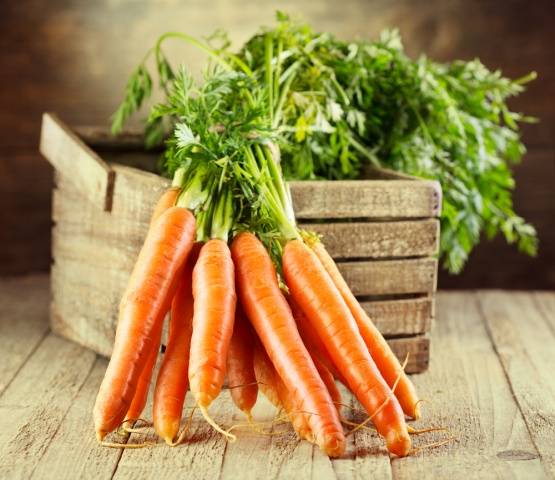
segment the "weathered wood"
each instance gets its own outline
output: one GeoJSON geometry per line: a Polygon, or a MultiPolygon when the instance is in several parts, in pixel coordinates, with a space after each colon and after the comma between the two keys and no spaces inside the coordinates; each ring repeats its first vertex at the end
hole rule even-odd
{"type": "Polygon", "coordinates": [[[48,330],[48,309],[50,293],[48,287],[49,283],[47,278],[43,275],[35,275],[27,277],[0,279],[0,312],[2,316],[2,322],[0,322],[0,350],[1,354],[0,369],[0,395],[14,378],[30,356],[44,338],[48,330]],[[22,301],[28,299],[34,299],[31,301],[22,301]]]}
{"type": "Polygon", "coordinates": [[[426,219],[424,220],[371,222],[352,222],[300,224],[301,228],[315,232],[321,235],[328,251],[334,258],[376,258],[429,256],[437,253],[439,242],[439,221],[435,219],[426,219]]]}
{"type": "Polygon", "coordinates": [[[415,373],[419,373],[424,371],[428,368],[430,356],[430,340],[428,336],[424,335],[401,338],[386,339],[395,354],[402,363],[407,357],[408,359],[405,369],[408,374],[415,373]]]}
{"type": "Polygon", "coordinates": [[[311,219],[326,218],[330,219],[351,218],[387,218],[391,217],[400,218],[436,217],[440,214],[441,202],[441,190],[437,182],[421,180],[417,181],[411,180],[354,180],[350,181],[334,181],[330,182],[316,181],[290,182],[295,212],[298,219],[311,219]]]}
{"type": "MultiPolygon", "coordinates": [[[[498,291],[480,292],[480,303],[489,334],[511,386],[512,392],[523,414],[533,442],[541,457],[547,473],[550,477],[555,478],[555,376],[552,369],[555,364],[555,331],[553,327],[553,318],[555,311],[551,310],[547,314],[540,310],[528,293],[509,293],[498,291]]],[[[547,297],[555,298],[555,292],[547,297]]]]}
{"type": "MultiPolygon", "coordinates": [[[[488,338],[485,326],[474,296],[468,293],[441,293],[438,297],[438,320],[435,325],[435,334],[434,350],[429,371],[423,375],[415,376],[414,380],[421,396],[428,401],[423,404],[424,420],[418,423],[416,427],[447,427],[447,432],[436,432],[412,438],[416,447],[453,437],[449,444],[436,448],[425,449],[415,456],[402,459],[391,459],[394,479],[439,478],[459,479],[478,478],[544,478],[541,463],[521,413],[515,401],[495,350],[488,338]]],[[[505,305],[509,297],[506,293],[499,301],[505,305]]],[[[525,322],[519,321],[524,329],[528,328],[525,322]]]]}
{"type": "Polygon", "coordinates": [[[131,128],[127,127],[115,137],[107,126],[95,125],[83,125],[81,126],[75,126],[73,129],[80,138],[85,143],[94,150],[114,150],[118,151],[125,150],[144,150],[145,146],[143,132],[143,128],[131,128]]]}
{"type": "Polygon", "coordinates": [[[362,306],[384,336],[398,335],[403,334],[407,335],[424,333],[430,331],[432,321],[434,317],[434,297],[427,296],[422,298],[401,299],[382,301],[365,301],[361,302],[362,306]]]}
{"type": "MultiPolygon", "coordinates": [[[[353,434],[347,436],[347,452],[342,458],[332,460],[333,465],[337,478],[349,480],[363,479],[368,477],[387,480],[392,478],[389,454],[382,441],[375,431],[371,431],[367,429],[360,429],[353,434]]],[[[358,402],[347,390],[343,385],[338,383],[338,387],[341,393],[343,403],[349,406],[341,407],[341,417],[351,422],[361,423],[366,420],[367,416],[358,402]]],[[[347,432],[352,429],[353,425],[344,425],[347,432]]]]}
{"type": "Polygon", "coordinates": [[[29,478],[40,462],[42,457],[87,377],[95,360],[94,353],[50,333],[26,363],[4,392],[0,398],[0,416],[2,423],[0,430],[0,477],[13,479],[18,478],[29,478]]]}
{"type": "Polygon", "coordinates": [[[108,363],[102,359],[97,359],[90,373],[81,389],[76,396],[71,406],[52,439],[33,474],[33,478],[41,479],[48,478],[73,480],[79,478],[110,478],[119,461],[122,450],[100,447],[93,433],[92,412],[94,403],[100,383],[104,375],[108,363]]]}
{"type": "Polygon", "coordinates": [[[43,116],[40,145],[41,152],[61,175],[68,177],[86,197],[89,201],[103,209],[109,211],[112,203],[112,193],[114,178],[114,173],[110,166],[93,151],[54,114],[46,113],[43,116]]]}
{"type": "MultiPolygon", "coordinates": [[[[406,179],[355,180],[343,181],[294,181],[290,183],[296,217],[300,220],[308,219],[383,218],[426,218],[439,216],[441,205],[441,188],[437,182],[419,179],[406,179]]],[[[152,190],[167,184],[167,180],[153,174],[148,174],[127,183],[130,191],[152,190]]],[[[116,153],[112,152],[108,155],[111,161],[129,163],[144,162],[141,158],[133,158],[143,155],[139,152],[116,153]]],[[[117,184],[121,178],[130,178],[133,174],[133,169],[125,168],[118,172],[117,184]]],[[[120,194],[126,191],[121,187],[120,194]]]]}
{"type": "Polygon", "coordinates": [[[432,258],[417,259],[370,261],[336,262],[339,268],[354,294],[360,296],[423,293],[429,293],[434,292],[436,288],[437,260],[432,258]]]}
{"type": "MultiPolygon", "coordinates": [[[[156,446],[151,448],[125,450],[117,466],[113,479],[118,480],[144,478],[177,479],[189,478],[202,479],[210,479],[219,478],[219,474],[227,446],[226,441],[222,435],[212,429],[197,411],[194,417],[190,432],[185,442],[180,446],[173,448],[166,447],[161,440],[156,437],[151,428],[147,435],[139,434],[132,434],[127,443],[158,442],[156,446]]],[[[231,417],[231,401],[229,395],[221,395],[210,409],[211,417],[218,423],[226,426],[231,417]]],[[[187,394],[187,406],[192,408],[193,404],[192,396],[187,394]]],[[[149,415],[151,404],[145,415],[149,415]]]]}

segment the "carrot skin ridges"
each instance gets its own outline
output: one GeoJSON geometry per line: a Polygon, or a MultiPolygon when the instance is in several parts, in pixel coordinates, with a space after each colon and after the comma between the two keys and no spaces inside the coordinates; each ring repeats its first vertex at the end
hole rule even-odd
{"type": "Polygon", "coordinates": [[[202,246],[199,256],[193,271],[193,291],[194,305],[193,328],[190,351],[189,374],[190,388],[199,407],[208,407],[220,392],[225,378],[228,352],[234,325],[236,302],[234,267],[229,248],[226,242],[218,239],[211,239],[202,246]]]}
{"type": "Polygon", "coordinates": [[[179,207],[171,207],[158,218],[148,233],[131,276],[125,300],[121,305],[112,355],[97,397],[93,413],[96,433],[99,440],[120,425],[131,403],[145,363],[156,343],[156,333],[168,311],[177,286],[177,279],[192,247],[195,233],[195,221],[193,215],[186,209],[179,207]]]}
{"type": "Polygon", "coordinates": [[[277,389],[276,380],[277,373],[262,346],[257,343],[256,341],[253,353],[253,364],[256,381],[258,382],[260,390],[276,408],[283,408],[283,406],[277,389]]]}
{"type": "Polygon", "coordinates": [[[269,255],[263,245],[252,233],[241,233],[232,242],[232,255],[236,266],[239,296],[246,315],[254,327],[263,345],[279,375],[290,390],[295,402],[299,403],[304,411],[308,413],[310,428],[315,437],[316,443],[330,456],[339,456],[345,451],[345,439],[336,409],[325,386],[320,378],[312,360],[301,339],[288,304],[279,287],[275,268],[269,255]]]}
{"type": "Polygon", "coordinates": [[[397,380],[395,394],[405,414],[415,419],[420,418],[419,399],[415,387],[403,369],[399,361],[386,341],[351,291],[333,260],[322,243],[316,242],[312,248],[316,254],[346,303],[356,322],[362,337],[375,363],[388,385],[392,388],[397,380]]]}
{"type": "Polygon", "coordinates": [[[137,385],[137,387],[130,406],[125,416],[125,421],[133,421],[140,418],[146,404],[147,400],[153,372],[160,350],[160,344],[162,329],[162,323],[155,334],[157,339],[154,343],[154,345],[145,364],[137,385]]]}
{"type": "Polygon", "coordinates": [[[230,395],[236,406],[241,410],[249,417],[252,409],[256,403],[258,392],[258,387],[256,383],[253,361],[253,349],[254,339],[250,325],[245,318],[241,308],[237,304],[234,326],[227,361],[227,372],[230,395]]]}
{"type": "Polygon", "coordinates": [[[338,371],[333,362],[322,341],[310,323],[301,309],[291,296],[289,296],[288,300],[300,334],[303,341],[313,358],[317,357],[324,366],[330,371],[332,375],[345,385],[348,385],[342,374],[338,371]]]}
{"type": "Polygon", "coordinates": [[[411,443],[401,407],[377,368],[361,337],[354,319],[343,299],[314,252],[298,239],[286,243],[282,257],[284,276],[293,298],[299,305],[322,340],[336,367],[346,379],[349,387],[371,416],[378,431],[385,439],[389,451],[399,456],[406,456],[410,450],[411,443]]]}
{"type": "Polygon", "coordinates": [[[320,361],[318,357],[313,355],[313,360],[316,367],[327,389],[339,414],[341,409],[342,399],[341,394],[335,382],[334,377],[325,364],[320,361]]]}
{"type": "Polygon", "coordinates": [[[307,417],[300,411],[301,407],[296,404],[290,391],[288,390],[272,364],[263,346],[256,342],[254,352],[254,366],[256,379],[260,384],[260,389],[264,394],[276,408],[282,408],[289,418],[295,431],[300,438],[312,441],[312,437],[307,417]]]}
{"type": "Polygon", "coordinates": [[[188,371],[193,312],[192,279],[192,271],[198,255],[199,245],[195,244],[183,270],[178,288],[172,302],[166,349],[155,386],[153,406],[153,424],[158,435],[171,445],[178,433],[182,416],[183,406],[188,386],[188,371]]]}

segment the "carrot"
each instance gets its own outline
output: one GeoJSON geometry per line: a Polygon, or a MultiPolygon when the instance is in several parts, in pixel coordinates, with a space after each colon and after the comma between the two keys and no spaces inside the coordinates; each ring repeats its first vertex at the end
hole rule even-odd
{"type": "Polygon", "coordinates": [[[313,355],[312,357],[315,365],[327,389],[339,414],[341,409],[342,399],[341,394],[335,382],[334,377],[328,368],[317,358],[319,357],[313,355]]]}
{"type": "Polygon", "coordinates": [[[288,300],[300,334],[303,341],[313,358],[316,356],[332,375],[345,385],[348,385],[345,379],[337,369],[333,363],[331,357],[327,351],[325,346],[315,330],[313,328],[301,309],[291,296],[289,296],[288,300]]]}
{"type": "Polygon", "coordinates": [[[178,433],[182,415],[183,406],[188,386],[188,378],[187,373],[189,362],[189,354],[192,331],[193,305],[192,286],[192,271],[198,255],[199,244],[195,244],[181,275],[180,283],[172,302],[167,345],[156,383],[154,394],[153,409],[153,421],[155,430],[168,444],[172,445],[178,433]]]}
{"type": "Polygon", "coordinates": [[[177,286],[176,280],[190,252],[195,232],[195,221],[193,216],[186,208],[172,207],[164,212],[156,221],[148,233],[134,268],[127,290],[126,301],[121,304],[113,352],[98,394],[94,408],[94,419],[96,435],[99,441],[120,425],[132,401],[141,374],[145,364],[157,340],[156,333],[166,315],[177,286]]]}
{"type": "Polygon", "coordinates": [[[311,246],[340,293],[352,314],[356,322],[362,337],[375,363],[388,385],[392,388],[396,381],[398,382],[395,390],[395,394],[405,414],[415,419],[420,418],[420,400],[413,384],[404,371],[399,361],[390,347],[351,291],[336,265],[322,243],[318,242],[311,246]]]}
{"type": "Polygon", "coordinates": [[[229,384],[229,390],[232,398],[236,406],[246,414],[247,418],[252,419],[251,411],[256,402],[258,391],[253,364],[253,344],[254,338],[250,326],[247,322],[239,305],[237,305],[233,333],[231,340],[227,361],[227,372],[229,384]]]}
{"type": "Polygon", "coordinates": [[[336,367],[346,379],[350,388],[372,418],[378,432],[385,438],[388,450],[401,457],[409,454],[411,443],[403,413],[398,402],[378,370],[361,337],[354,319],[343,299],[314,252],[299,240],[292,240],[286,244],[282,257],[284,276],[293,298],[299,305],[322,340],[336,367]]]}
{"type": "Polygon", "coordinates": [[[276,408],[283,408],[282,402],[278,393],[276,382],[277,373],[262,346],[255,342],[253,350],[253,366],[256,380],[261,391],[276,408]]]}
{"type": "Polygon", "coordinates": [[[140,377],[130,406],[125,416],[124,422],[132,422],[139,419],[143,411],[147,401],[152,375],[160,350],[160,344],[162,329],[162,324],[155,334],[156,338],[140,377]]]}
{"type": "Polygon", "coordinates": [[[345,451],[345,439],[338,415],[328,392],[320,377],[308,352],[301,339],[289,306],[279,287],[276,271],[271,258],[261,242],[252,233],[240,233],[232,243],[232,256],[236,266],[239,295],[245,312],[255,329],[280,377],[290,389],[292,397],[302,406],[303,411],[309,412],[309,424],[318,445],[330,456],[339,456],[345,451]]]}
{"type": "Polygon", "coordinates": [[[219,239],[211,239],[202,246],[198,259],[193,271],[193,291],[194,305],[193,328],[190,352],[189,375],[190,387],[197,403],[208,421],[206,409],[219,394],[225,378],[227,356],[233,330],[236,302],[234,267],[227,243],[219,239]]]}
{"type": "MultiPolygon", "coordinates": [[[[158,340],[154,342],[154,347],[151,352],[145,365],[137,386],[132,402],[126,415],[124,421],[133,421],[138,419],[142,413],[146,404],[153,371],[159,353],[162,328],[162,324],[159,329],[158,340]]],[[[160,215],[169,208],[174,205],[181,189],[177,187],[171,187],[165,191],[159,199],[152,213],[149,228],[151,228],[160,215]]]]}
{"type": "Polygon", "coordinates": [[[264,394],[276,408],[283,408],[292,424],[295,431],[300,438],[307,439],[313,441],[307,416],[301,412],[298,403],[295,402],[291,394],[278,374],[275,369],[263,346],[256,342],[254,350],[254,363],[255,375],[261,389],[264,394]]]}
{"type": "Polygon", "coordinates": [[[170,187],[162,194],[154,208],[151,217],[150,224],[151,226],[160,215],[169,208],[175,205],[178,197],[181,192],[181,188],[177,187],[170,187]]]}

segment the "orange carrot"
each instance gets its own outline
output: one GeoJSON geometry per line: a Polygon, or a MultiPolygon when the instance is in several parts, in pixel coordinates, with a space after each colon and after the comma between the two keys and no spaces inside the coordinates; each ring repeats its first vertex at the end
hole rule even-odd
{"type": "Polygon", "coordinates": [[[234,273],[234,267],[229,249],[225,241],[217,239],[211,239],[202,246],[198,259],[193,271],[193,291],[194,305],[193,328],[190,351],[189,375],[190,387],[197,403],[206,418],[206,409],[219,394],[225,378],[227,356],[233,330],[235,315],[236,299],[234,273]]]}
{"type": "Polygon", "coordinates": [[[276,378],[277,374],[263,347],[256,342],[255,342],[253,350],[253,366],[256,380],[261,391],[276,408],[283,408],[276,384],[276,378]]]}
{"type": "Polygon", "coordinates": [[[157,340],[156,334],[168,310],[176,289],[178,277],[191,249],[195,232],[195,221],[193,216],[186,208],[172,207],[164,212],[156,221],[148,233],[138,258],[128,286],[126,299],[121,306],[112,356],[98,394],[94,408],[94,419],[96,435],[99,441],[120,425],[132,401],[141,374],[145,364],[157,340]]]}
{"type": "Polygon", "coordinates": [[[325,346],[315,330],[313,328],[301,309],[291,296],[289,296],[288,300],[300,334],[303,341],[313,358],[316,356],[332,375],[345,385],[348,385],[342,374],[336,368],[325,346]]]}
{"type": "Polygon", "coordinates": [[[150,352],[140,377],[130,406],[125,416],[124,422],[132,422],[139,419],[143,411],[147,401],[153,372],[160,350],[160,344],[162,329],[162,323],[155,334],[156,339],[153,343],[153,347],[150,352]]]}
{"type": "Polygon", "coordinates": [[[323,381],[326,386],[334,404],[339,414],[341,409],[342,399],[341,394],[335,382],[334,377],[325,365],[325,364],[320,361],[317,356],[312,356],[315,365],[323,381]]]}
{"type": "Polygon", "coordinates": [[[163,193],[156,204],[151,216],[150,225],[152,225],[159,216],[165,211],[176,204],[176,201],[182,189],[178,187],[170,187],[163,193]]]}
{"type": "MultiPolygon", "coordinates": [[[[131,404],[125,417],[125,421],[133,421],[139,419],[146,404],[152,376],[153,370],[157,360],[160,348],[160,341],[162,330],[161,324],[158,334],[158,341],[154,341],[154,347],[150,353],[140,378],[131,404]]],[[[160,215],[169,208],[174,205],[181,189],[177,187],[171,187],[165,191],[159,199],[152,213],[149,228],[151,228],[160,215]]]]}
{"type": "Polygon", "coordinates": [[[410,452],[411,442],[401,407],[377,368],[360,335],[355,320],[334,284],[314,252],[299,240],[292,240],[286,244],[282,258],[284,276],[293,298],[299,305],[322,340],[336,367],[346,379],[350,388],[371,417],[379,433],[385,438],[388,450],[397,455],[404,456],[410,452]]]}
{"type": "Polygon", "coordinates": [[[254,366],[256,378],[264,395],[278,408],[283,408],[292,424],[295,431],[300,438],[312,441],[312,436],[308,422],[308,417],[300,409],[300,405],[296,403],[293,397],[276,371],[263,346],[256,342],[254,350],[254,366]]]}
{"type": "Polygon", "coordinates": [[[396,381],[398,382],[395,389],[395,394],[405,414],[417,420],[420,416],[420,401],[413,384],[404,371],[399,361],[384,338],[354,296],[333,260],[322,243],[317,242],[312,247],[327,272],[336,286],[355,319],[359,330],[375,363],[388,385],[392,388],[396,381]]]}
{"type": "Polygon", "coordinates": [[[231,340],[227,361],[227,371],[230,393],[235,405],[251,419],[251,411],[257,401],[258,388],[256,381],[253,364],[253,348],[254,338],[252,333],[250,324],[247,322],[239,305],[237,305],[233,333],[231,340]]]}
{"type": "Polygon", "coordinates": [[[289,306],[279,287],[275,268],[269,255],[261,242],[252,233],[242,233],[234,239],[232,246],[232,255],[236,266],[239,295],[245,312],[255,329],[280,377],[287,385],[295,402],[302,406],[302,410],[308,413],[310,427],[320,448],[332,457],[339,456],[345,451],[345,439],[338,415],[328,392],[320,377],[308,352],[301,339],[289,306]]]}
{"type": "Polygon", "coordinates": [[[153,421],[155,430],[168,444],[172,445],[178,433],[182,416],[183,406],[188,386],[188,375],[189,355],[192,330],[193,307],[192,284],[192,273],[198,254],[199,244],[195,244],[181,275],[181,280],[177,291],[172,302],[167,345],[156,383],[154,394],[153,409],[153,421]]]}

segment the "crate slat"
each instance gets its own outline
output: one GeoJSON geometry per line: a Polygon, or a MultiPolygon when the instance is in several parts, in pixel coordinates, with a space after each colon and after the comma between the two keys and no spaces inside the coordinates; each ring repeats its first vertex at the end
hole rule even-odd
{"type": "MultiPolygon", "coordinates": [[[[295,213],[299,221],[323,219],[363,219],[394,218],[398,220],[413,218],[435,218],[439,216],[441,203],[441,190],[437,182],[425,180],[387,180],[379,179],[370,181],[364,180],[335,181],[331,182],[313,181],[289,182],[293,199],[295,213]]],[[[168,180],[154,174],[115,164],[111,167],[116,171],[116,186],[121,180],[132,190],[154,192],[169,184],[168,180]],[[133,182],[129,181],[132,176],[133,182]]],[[[144,154],[131,152],[121,153],[110,152],[109,158],[114,161],[132,162],[136,156],[138,162],[144,162],[144,154]]],[[[120,185],[119,190],[120,194],[125,193],[125,187],[120,185]]]]}
{"type": "Polygon", "coordinates": [[[107,211],[111,210],[112,194],[115,174],[111,167],[93,151],[59,119],[56,115],[45,113],[43,118],[40,142],[40,151],[50,162],[56,170],[70,176],[75,184],[92,203],[107,211]]]}
{"type": "Polygon", "coordinates": [[[435,315],[434,306],[434,297],[430,295],[426,297],[380,301],[361,301],[361,305],[383,335],[388,336],[403,334],[404,335],[414,335],[429,332],[435,315]]]}
{"type": "Polygon", "coordinates": [[[437,217],[440,211],[441,199],[441,191],[437,182],[421,180],[398,180],[394,181],[386,180],[351,180],[330,182],[314,181],[290,182],[296,217],[300,220],[306,219],[377,218],[414,218],[437,217]]]}
{"type": "Polygon", "coordinates": [[[369,261],[337,262],[339,269],[355,295],[360,296],[430,293],[435,291],[437,279],[437,260],[433,258],[369,261]]]}
{"type": "Polygon", "coordinates": [[[424,219],[420,220],[371,222],[353,222],[300,224],[300,227],[320,234],[328,252],[335,258],[372,258],[429,256],[437,253],[439,244],[439,221],[435,219],[424,219]]]}

